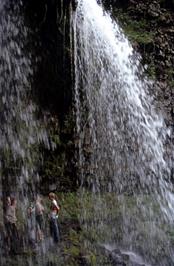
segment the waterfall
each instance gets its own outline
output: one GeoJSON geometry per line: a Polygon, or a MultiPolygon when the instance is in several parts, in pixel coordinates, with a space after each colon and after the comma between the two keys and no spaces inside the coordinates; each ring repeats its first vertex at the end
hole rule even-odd
{"type": "MultiPolygon", "coordinates": [[[[28,44],[29,32],[20,13],[21,5],[17,3],[13,6],[7,1],[0,2],[0,120],[1,122],[0,133],[0,195],[3,203],[8,195],[14,197],[18,200],[17,204],[21,221],[21,232],[25,226],[28,205],[36,193],[36,184],[39,178],[38,171],[38,163],[40,159],[38,152],[39,143],[44,143],[48,146],[49,145],[46,131],[43,123],[37,117],[38,109],[32,98],[32,89],[31,87],[33,71],[32,66],[32,56],[29,50],[27,50],[28,44]]],[[[0,219],[3,223],[3,208],[0,204],[0,219]]],[[[2,257],[2,265],[4,257],[2,257]]],[[[0,245],[2,244],[0,239],[0,245]]]]}
{"type": "Polygon", "coordinates": [[[33,71],[31,66],[32,62],[32,56],[29,51],[26,51],[28,36],[28,31],[20,14],[20,7],[16,4],[13,11],[6,11],[8,6],[1,9],[0,26],[0,58],[1,62],[0,71],[0,91],[1,99],[0,97],[1,133],[0,131],[1,137],[0,145],[1,153],[1,163],[5,168],[11,167],[18,168],[15,170],[12,169],[12,177],[17,173],[18,179],[17,184],[22,187],[25,182],[38,174],[35,171],[34,161],[36,161],[36,152],[34,145],[43,141],[49,145],[46,132],[41,125],[36,116],[37,114],[37,107],[32,100],[32,95],[31,84],[33,71]]]}
{"type": "Polygon", "coordinates": [[[172,186],[169,179],[170,170],[165,159],[165,142],[166,134],[170,134],[165,126],[162,115],[157,113],[153,104],[153,95],[154,83],[146,77],[140,64],[140,56],[136,54],[128,40],[118,25],[96,0],[80,0],[74,18],[75,54],[75,94],[76,116],[76,131],[78,138],[79,171],[81,182],[81,192],[83,210],[80,217],[82,225],[89,235],[91,231],[95,232],[97,243],[104,243],[115,247],[119,245],[123,249],[137,251],[148,261],[157,265],[169,265],[160,260],[160,254],[155,250],[157,246],[164,249],[165,256],[171,260],[171,252],[168,242],[168,236],[161,226],[166,223],[171,225],[174,213],[173,204],[172,186]],[[89,193],[93,219],[85,206],[89,193]]]}

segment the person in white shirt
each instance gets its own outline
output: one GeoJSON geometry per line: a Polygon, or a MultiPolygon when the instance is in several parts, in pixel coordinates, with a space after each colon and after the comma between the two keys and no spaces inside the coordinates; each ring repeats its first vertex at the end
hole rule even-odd
{"type": "Polygon", "coordinates": [[[58,223],[58,214],[60,210],[60,208],[57,202],[57,197],[55,193],[51,192],[49,194],[49,200],[51,201],[50,212],[50,232],[53,239],[55,243],[58,243],[60,240],[60,233],[58,223]]]}

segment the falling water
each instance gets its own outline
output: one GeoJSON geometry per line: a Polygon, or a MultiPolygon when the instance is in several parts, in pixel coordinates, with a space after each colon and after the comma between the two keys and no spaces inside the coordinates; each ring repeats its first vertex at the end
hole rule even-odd
{"type": "Polygon", "coordinates": [[[79,171],[81,176],[82,200],[83,211],[81,215],[81,222],[90,237],[90,232],[95,232],[97,243],[121,248],[125,250],[134,251],[143,256],[145,261],[149,261],[155,265],[169,265],[161,259],[160,249],[164,249],[164,257],[172,261],[170,247],[168,247],[168,236],[163,228],[164,223],[169,228],[173,219],[173,197],[171,191],[168,166],[164,158],[165,152],[165,139],[167,131],[161,115],[156,113],[152,100],[153,82],[146,78],[139,63],[140,59],[135,53],[129,42],[120,28],[103,9],[95,0],[80,0],[74,18],[75,52],[75,94],[77,134],[79,138],[78,144],[79,156],[79,171]],[[90,213],[86,207],[87,191],[91,193],[90,200],[93,217],[90,222],[90,213]]]}
{"type": "MultiPolygon", "coordinates": [[[[32,197],[36,192],[36,184],[39,178],[37,168],[39,159],[38,152],[38,145],[42,142],[49,146],[47,135],[43,124],[37,118],[37,108],[32,99],[31,81],[33,72],[31,64],[32,62],[32,57],[28,50],[27,52],[28,31],[24,23],[24,20],[20,12],[20,4],[17,3],[12,7],[8,1],[2,1],[0,4],[0,122],[1,120],[0,134],[0,195],[3,200],[8,196],[12,196],[18,199],[18,208],[20,211],[21,227],[20,229],[23,233],[27,214],[26,210],[32,197]]],[[[1,228],[3,228],[3,207],[0,205],[0,214],[1,228]]],[[[0,265],[7,265],[5,261],[6,257],[1,255],[0,265]]],[[[0,238],[0,245],[6,246],[2,243],[0,238]]],[[[1,249],[2,254],[5,251],[1,249]]]]}

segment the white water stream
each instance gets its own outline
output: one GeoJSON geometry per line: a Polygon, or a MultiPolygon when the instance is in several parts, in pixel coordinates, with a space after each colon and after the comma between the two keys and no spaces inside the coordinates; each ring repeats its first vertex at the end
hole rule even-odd
{"type": "MultiPolygon", "coordinates": [[[[94,215],[93,225],[96,231],[100,232],[102,241],[106,243],[117,242],[119,232],[114,228],[118,227],[117,221],[107,224],[108,208],[113,211],[110,215],[114,221],[114,209],[104,196],[109,193],[114,195],[115,208],[121,205],[122,221],[122,238],[119,243],[130,250],[135,249],[141,250],[141,254],[146,254],[146,259],[154,263],[152,252],[162,242],[168,241],[167,237],[156,221],[166,221],[173,222],[174,211],[172,188],[169,179],[170,170],[164,158],[165,150],[165,139],[167,132],[162,116],[155,111],[152,94],[153,82],[144,77],[139,63],[140,59],[134,52],[129,42],[116,22],[112,20],[110,14],[106,13],[96,0],[80,0],[74,18],[75,52],[75,68],[76,72],[75,93],[77,134],[79,138],[78,146],[79,154],[79,172],[81,176],[81,187],[92,192],[94,215]],[[133,199],[132,209],[128,206],[133,199]],[[145,244],[148,238],[150,243],[145,244]],[[156,206],[159,211],[154,211],[156,206]],[[144,231],[139,227],[144,226],[144,231]]],[[[89,218],[84,204],[84,209],[82,221],[89,218]]],[[[86,230],[90,228],[87,221],[85,225],[86,230]]],[[[82,203],[85,197],[83,192],[82,197],[82,203]]],[[[160,255],[155,253],[154,257],[160,255]]]]}

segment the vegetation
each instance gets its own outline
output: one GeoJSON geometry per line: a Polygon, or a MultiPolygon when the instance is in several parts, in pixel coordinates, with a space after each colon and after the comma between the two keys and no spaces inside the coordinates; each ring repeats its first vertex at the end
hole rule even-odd
{"type": "MultiPolygon", "coordinates": [[[[123,202],[111,193],[93,195],[89,192],[80,192],[77,183],[77,175],[75,163],[75,148],[73,106],[73,53],[70,40],[69,27],[69,17],[70,11],[68,1],[61,6],[62,1],[52,1],[44,0],[44,6],[41,0],[36,5],[35,1],[29,1],[24,9],[26,22],[32,34],[28,49],[32,51],[32,57],[34,68],[33,90],[34,100],[39,107],[38,116],[46,113],[46,124],[48,131],[50,148],[46,148],[42,143],[37,147],[31,145],[28,149],[34,154],[33,160],[38,161],[38,152],[43,153],[42,162],[39,172],[41,178],[36,188],[45,196],[50,189],[57,191],[58,197],[62,206],[59,219],[62,233],[62,239],[58,249],[62,258],[55,258],[54,252],[49,254],[50,265],[54,265],[59,260],[59,265],[75,266],[80,265],[110,265],[111,261],[100,244],[105,240],[118,242],[123,240],[124,233],[123,222],[123,210],[126,218],[135,217],[136,224],[135,228],[131,227],[128,229],[136,231],[138,226],[140,231],[137,249],[141,249],[141,244],[148,241],[149,230],[153,230],[146,219],[146,215],[137,206],[137,198],[125,196],[123,202]],[[116,229],[113,225],[108,232],[107,223],[116,224],[116,229]],[[137,218],[141,214],[141,223],[137,218]],[[116,235],[118,239],[111,239],[116,235]]],[[[174,82],[173,59],[173,17],[172,12],[173,0],[149,1],[156,6],[156,11],[148,2],[136,1],[106,1],[112,3],[112,14],[121,26],[136,50],[142,54],[142,64],[147,66],[146,73],[151,77],[164,83],[159,93],[160,101],[160,109],[166,107],[168,125],[172,127],[174,118],[173,105],[174,95],[173,90],[174,82]]],[[[156,252],[163,255],[165,242],[161,245],[162,231],[165,235],[164,240],[169,239],[169,246],[174,246],[174,231],[171,225],[166,225],[164,221],[158,221],[159,208],[158,204],[154,204],[150,196],[144,196],[141,202],[145,207],[150,206],[153,213],[154,224],[157,229],[155,237],[156,245],[160,247],[156,252]]],[[[18,226],[23,233],[25,220],[23,213],[18,212],[18,226]]],[[[3,229],[3,207],[1,200],[0,213],[0,228],[3,229]]],[[[6,165],[9,170],[11,154],[6,150],[6,165]]],[[[8,182],[4,181],[2,189],[5,193],[9,188],[8,182]]],[[[29,249],[24,256],[29,257],[33,256],[33,251],[29,249]]],[[[15,265],[23,265],[23,260],[19,264],[20,258],[15,265]]],[[[48,201],[46,197],[43,202],[48,206],[48,201]]],[[[14,265],[9,260],[10,265],[14,265]]]]}

